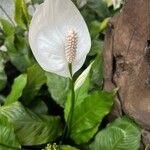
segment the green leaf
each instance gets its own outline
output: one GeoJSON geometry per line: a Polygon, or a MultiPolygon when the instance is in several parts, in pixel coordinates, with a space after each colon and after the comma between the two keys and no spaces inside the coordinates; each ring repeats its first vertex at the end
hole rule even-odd
{"type": "Polygon", "coordinates": [[[25,37],[18,35],[14,35],[12,36],[11,36],[7,38],[6,39],[5,44],[8,50],[8,54],[10,58],[12,63],[18,70],[22,72],[26,71],[28,67],[30,67],[33,63],[34,62],[31,52],[28,41],[27,37],[25,37]]]}
{"type": "Polygon", "coordinates": [[[29,69],[28,67],[27,74],[27,84],[23,92],[23,100],[26,105],[30,103],[38,93],[43,84],[47,83],[46,82],[45,72],[44,72],[38,64],[36,64],[32,65],[29,69]]]}
{"type": "Polygon", "coordinates": [[[96,20],[95,20],[91,22],[89,26],[90,34],[92,39],[98,36],[101,30],[100,29],[100,22],[96,20]]]}
{"type": "Polygon", "coordinates": [[[55,117],[43,115],[38,115],[32,112],[25,108],[18,102],[12,104],[11,105],[0,107],[0,114],[1,114],[7,117],[8,119],[13,125],[15,129],[15,131],[22,145],[27,145],[29,146],[34,145],[38,145],[50,142],[53,142],[61,133],[61,124],[60,119],[59,117],[55,117]]]}
{"type": "Polygon", "coordinates": [[[102,92],[94,92],[94,93],[85,98],[83,102],[79,105],[76,107],[75,107],[72,120],[71,132],[71,136],[74,141],[79,144],[82,143],[88,142],[94,135],[97,131],[100,123],[104,117],[105,116],[108,114],[113,104],[113,101],[114,93],[102,92]]]}
{"type": "Polygon", "coordinates": [[[22,95],[23,89],[25,88],[27,81],[27,75],[26,74],[22,74],[16,78],[15,79],[13,84],[11,90],[10,94],[8,95],[5,101],[5,105],[8,105],[13,103],[17,101],[22,95]]]}
{"type": "Polygon", "coordinates": [[[0,115],[0,149],[3,150],[17,150],[21,149],[21,146],[16,135],[15,136],[13,125],[10,123],[8,121],[6,117],[2,115],[0,115]]]}
{"type": "Polygon", "coordinates": [[[101,55],[103,50],[103,41],[101,41],[98,39],[94,39],[92,42],[92,44],[90,52],[88,55],[91,56],[97,55],[97,54],[101,55]]]}
{"type": "Polygon", "coordinates": [[[102,54],[102,50],[100,55],[99,53],[95,59],[94,63],[91,70],[92,70],[91,83],[90,88],[93,90],[101,90],[103,85],[103,63],[102,54]]]}
{"type": "Polygon", "coordinates": [[[105,18],[110,16],[109,8],[108,10],[106,3],[101,0],[88,0],[88,6],[94,11],[95,11],[100,17],[105,18]]]}
{"type": "Polygon", "coordinates": [[[31,16],[29,15],[27,7],[24,0],[15,0],[15,14],[14,18],[16,22],[18,25],[19,26],[24,29],[28,29],[29,27],[30,22],[31,18],[31,16]]]}
{"type": "Polygon", "coordinates": [[[60,149],[65,150],[80,150],[76,148],[69,145],[64,145],[60,147],[62,148],[60,149]]]}
{"type": "Polygon", "coordinates": [[[3,33],[4,31],[5,38],[4,45],[5,45],[7,49],[7,53],[10,58],[10,59],[12,63],[18,70],[22,72],[26,71],[29,66],[34,62],[32,57],[31,52],[28,41],[27,37],[25,37],[22,35],[16,34],[15,28],[7,21],[3,19],[0,19],[0,23],[2,27],[3,33]]]}
{"type": "Polygon", "coordinates": [[[1,53],[0,56],[0,91],[6,86],[7,80],[7,76],[4,69],[4,58],[3,60],[1,53]]]}
{"type": "Polygon", "coordinates": [[[103,31],[105,30],[108,23],[110,19],[111,18],[106,18],[101,22],[100,26],[100,30],[103,31]]]}
{"type": "Polygon", "coordinates": [[[34,101],[28,105],[28,108],[33,112],[37,114],[44,114],[44,115],[48,114],[48,108],[46,104],[40,99],[36,99],[36,101],[34,101]]]}
{"type": "Polygon", "coordinates": [[[13,25],[10,23],[8,23],[10,22],[4,19],[0,18],[0,25],[2,28],[3,32],[6,37],[13,35],[15,33],[15,29],[13,25]]]}
{"type": "Polygon", "coordinates": [[[97,149],[104,150],[138,150],[140,147],[140,143],[141,133],[140,129],[133,121],[126,117],[122,117],[122,118],[117,119],[113,122],[109,124],[106,128],[98,133],[95,138],[94,142],[90,145],[90,149],[93,150],[99,150],[97,149]]]}
{"type": "Polygon", "coordinates": [[[55,74],[50,73],[46,73],[47,81],[48,90],[52,97],[55,101],[58,104],[62,107],[64,107],[64,104],[67,98],[67,94],[68,94],[70,86],[70,83],[69,78],[65,78],[57,75],[55,74]]]}

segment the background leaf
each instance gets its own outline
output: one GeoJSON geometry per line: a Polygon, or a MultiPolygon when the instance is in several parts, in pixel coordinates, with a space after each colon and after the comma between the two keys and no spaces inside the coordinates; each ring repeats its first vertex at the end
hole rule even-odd
{"type": "Polygon", "coordinates": [[[25,88],[27,81],[27,75],[26,74],[22,74],[15,79],[13,84],[11,90],[10,94],[8,95],[5,101],[5,105],[7,105],[17,101],[22,95],[23,89],[25,88]]]}
{"type": "Polygon", "coordinates": [[[67,98],[67,95],[69,91],[70,85],[70,83],[69,78],[65,78],[57,75],[55,74],[50,73],[46,73],[47,81],[48,90],[51,95],[51,96],[55,101],[58,104],[62,107],[64,107],[64,104],[67,98]]]}
{"type": "Polygon", "coordinates": [[[28,29],[29,28],[29,24],[31,19],[31,16],[29,15],[27,7],[24,0],[15,0],[15,14],[14,18],[17,24],[24,29],[28,29]]]}
{"type": "Polygon", "coordinates": [[[107,9],[107,7],[106,3],[105,3],[101,0],[88,0],[88,6],[100,16],[100,17],[105,18],[111,15],[110,14],[108,7],[107,9]]]}
{"type": "Polygon", "coordinates": [[[10,23],[6,20],[2,19],[0,19],[0,21],[3,31],[4,37],[5,35],[4,41],[4,45],[5,45],[7,49],[7,53],[10,59],[12,64],[20,71],[22,72],[26,71],[29,66],[31,66],[34,61],[34,59],[32,57],[31,52],[28,41],[27,37],[24,36],[24,32],[21,30],[16,31],[17,29],[10,23]]]}
{"type": "Polygon", "coordinates": [[[0,115],[0,149],[3,150],[18,150],[22,147],[21,146],[19,142],[17,137],[14,132],[14,129],[11,123],[8,122],[7,118],[2,115],[0,115]]]}
{"type": "Polygon", "coordinates": [[[61,130],[61,126],[60,119],[59,117],[55,117],[43,115],[38,115],[32,112],[25,108],[18,102],[12,104],[11,105],[0,107],[0,114],[1,114],[8,118],[8,119],[13,125],[15,129],[15,131],[22,145],[38,145],[53,141],[57,138],[56,137],[60,136],[62,128],[61,130]]]}
{"type": "Polygon", "coordinates": [[[113,99],[114,95],[113,93],[103,92],[95,92],[93,93],[84,99],[84,101],[79,105],[74,108],[71,130],[71,136],[74,141],[79,144],[80,143],[84,143],[89,141],[97,131],[100,123],[102,120],[104,116],[108,114],[113,104],[113,99]]]}
{"type": "Polygon", "coordinates": [[[103,130],[98,133],[95,138],[94,142],[90,145],[90,149],[93,150],[99,150],[97,149],[104,150],[130,150],[128,149],[134,150],[138,150],[140,146],[140,139],[141,133],[139,128],[133,121],[126,117],[121,118],[115,120],[115,121],[111,123],[103,130]]]}
{"type": "Polygon", "coordinates": [[[27,84],[23,92],[23,100],[26,105],[30,103],[35,97],[38,93],[40,89],[42,86],[43,85],[46,83],[46,78],[44,73],[45,73],[38,64],[36,64],[32,65],[32,66],[28,68],[27,73],[27,84]]]}

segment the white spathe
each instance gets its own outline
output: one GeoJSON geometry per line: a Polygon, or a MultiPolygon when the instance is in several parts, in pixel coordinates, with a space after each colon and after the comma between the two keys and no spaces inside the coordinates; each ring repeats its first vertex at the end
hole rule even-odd
{"type": "Polygon", "coordinates": [[[67,35],[70,30],[74,30],[77,34],[77,46],[75,59],[73,63],[72,64],[72,70],[73,74],[81,68],[85,61],[87,55],[90,50],[91,46],[91,40],[87,26],[83,18],[78,10],[71,0],[45,0],[45,2],[39,6],[34,15],[33,16],[29,30],[29,42],[33,53],[36,59],[43,69],[49,72],[52,72],[65,77],[70,77],[70,75],[68,67],[68,63],[65,56],[65,47],[66,39],[67,35]]]}
{"type": "Polygon", "coordinates": [[[77,79],[75,82],[75,85],[74,89],[75,91],[81,87],[86,80],[90,72],[92,66],[94,62],[94,60],[82,73],[77,79]]]}

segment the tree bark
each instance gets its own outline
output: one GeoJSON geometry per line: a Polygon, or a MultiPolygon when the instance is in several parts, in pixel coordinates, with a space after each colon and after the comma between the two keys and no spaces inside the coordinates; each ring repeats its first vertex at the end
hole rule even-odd
{"type": "Polygon", "coordinates": [[[125,3],[121,12],[119,15],[114,17],[109,23],[107,27],[105,39],[105,47],[103,55],[104,63],[104,90],[110,90],[114,86],[119,88],[118,94],[116,100],[112,114],[116,116],[121,116],[121,110],[125,114],[134,119],[143,129],[148,131],[143,133],[149,134],[150,128],[150,0],[127,0],[125,3]]]}

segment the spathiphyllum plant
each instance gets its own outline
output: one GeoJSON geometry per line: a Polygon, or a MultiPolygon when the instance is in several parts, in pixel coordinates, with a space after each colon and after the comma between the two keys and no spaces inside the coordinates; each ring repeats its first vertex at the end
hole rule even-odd
{"type": "Polygon", "coordinates": [[[29,31],[29,42],[33,53],[37,61],[45,71],[51,72],[64,77],[69,77],[71,80],[71,89],[72,91],[70,112],[67,119],[67,123],[68,127],[64,131],[64,136],[66,136],[70,133],[74,106],[75,97],[74,84],[73,76],[82,66],[91,47],[91,40],[89,32],[86,24],[83,18],[78,10],[71,0],[45,0],[45,2],[39,6],[32,19],[29,31]]]}
{"type": "Polygon", "coordinates": [[[13,22],[1,4],[1,2],[5,4],[4,0],[0,0],[0,16],[2,10],[8,20],[0,18],[0,150],[10,150],[14,149],[18,150],[25,149],[40,150],[38,149],[49,150],[132,150],[138,150],[140,146],[140,142],[141,132],[138,126],[130,119],[126,117],[119,118],[107,125],[107,120],[103,121],[104,117],[111,111],[113,105],[116,89],[108,92],[102,90],[103,86],[102,55],[104,35],[108,20],[113,14],[118,13],[118,3],[122,0],[113,0],[114,7],[112,7],[112,0],[30,0],[27,4],[25,0],[14,0],[15,9],[13,22]],[[28,7],[37,6],[33,17],[28,13],[28,7]]]}

